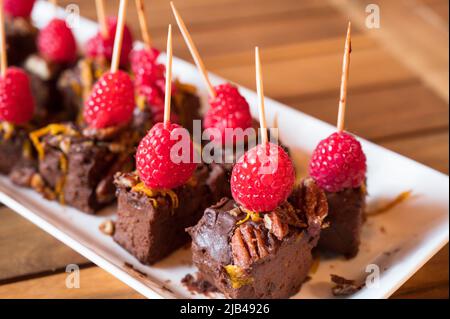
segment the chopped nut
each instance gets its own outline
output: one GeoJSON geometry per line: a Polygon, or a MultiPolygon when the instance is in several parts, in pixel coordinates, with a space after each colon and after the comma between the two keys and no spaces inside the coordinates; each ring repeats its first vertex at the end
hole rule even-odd
{"type": "Polygon", "coordinates": [[[139,180],[137,174],[133,173],[120,173],[120,172],[115,174],[114,178],[114,182],[116,186],[126,188],[131,188],[135,186],[139,183],[139,180]]]}
{"type": "Polygon", "coordinates": [[[118,126],[113,126],[105,128],[98,129],[92,128],[89,127],[84,129],[82,133],[83,133],[84,136],[92,138],[97,138],[95,139],[103,141],[106,140],[111,140],[124,130],[125,126],[123,125],[116,125],[118,126]]]}
{"type": "Polygon", "coordinates": [[[234,208],[232,210],[228,211],[229,214],[235,217],[239,216],[242,212],[238,207],[234,208]]]}
{"type": "Polygon", "coordinates": [[[282,222],[279,216],[279,215],[274,212],[267,214],[264,217],[264,224],[266,228],[280,240],[282,240],[289,232],[289,225],[285,223],[282,222]]]}
{"type": "Polygon", "coordinates": [[[55,200],[56,198],[56,194],[48,187],[46,185],[44,181],[40,175],[36,173],[31,177],[30,186],[38,192],[42,194],[43,197],[49,200],[55,200]]]}
{"type": "Polygon", "coordinates": [[[70,139],[66,138],[63,138],[59,143],[59,147],[64,154],[68,154],[70,150],[70,144],[71,146],[70,139]]]}
{"type": "Polygon", "coordinates": [[[243,268],[247,268],[254,262],[262,258],[266,257],[269,253],[269,248],[265,242],[263,233],[260,228],[251,224],[247,223],[239,226],[235,231],[232,237],[231,241],[231,245],[234,264],[243,268]]]}
{"type": "Polygon", "coordinates": [[[328,202],[324,191],[315,183],[313,179],[307,178],[302,181],[299,186],[300,187],[299,192],[298,204],[301,211],[307,218],[309,223],[314,223],[321,224],[328,213],[328,202]]]}
{"type": "Polygon", "coordinates": [[[114,236],[115,229],[115,225],[113,221],[111,220],[107,220],[103,222],[99,225],[99,230],[106,235],[112,236],[113,234],[114,236]]]}
{"type": "Polygon", "coordinates": [[[289,232],[289,226],[300,228],[304,228],[308,225],[301,221],[296,211],[292,205],[287,202],[281,205],[272,212],[268,213],[264,215],[264,223],[266,228],[280,240],[282,240],[289,232]]]}
{"type": "Polygon", "coordinates": [[[113,153],[120,153],[126,151],[126,146],[120,143],[109,143],[108,145],[108,149],[113,153]]]}

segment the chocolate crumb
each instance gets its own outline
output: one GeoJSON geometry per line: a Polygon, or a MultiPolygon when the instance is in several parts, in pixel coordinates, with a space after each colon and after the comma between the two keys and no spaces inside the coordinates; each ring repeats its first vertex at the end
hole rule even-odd
{"type": "Polygon", "coordinates": [[[143,277],[147,277],[147,274],[137,269],[131,264],[127,262],[126,263],[125,261],[124,266],[127,268],[137,273],[141,276],[143,277]]]}
{"type": "Polygon", "coordinates": [[[332,287],[332,292],[334,296],[348,296],[352,295],[362,289],[365,285],[364,283],[357,284],[355,280],[349,280],[337,275],[331,274],[331,281],[336,285],[332,287]]]}
{"type": "Polygon", "coordinates": [[[211,293],[213,293],[218,292],[217,288],[211,284],[207,281],[203,279],[197,274],[198,275],[187,274],[181,281],[182,284],[193,294],[203,294],[207,296],[211,293]]]}

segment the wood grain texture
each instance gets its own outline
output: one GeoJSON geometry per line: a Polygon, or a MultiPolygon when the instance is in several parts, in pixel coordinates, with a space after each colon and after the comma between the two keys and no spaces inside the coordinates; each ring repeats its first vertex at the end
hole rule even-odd
{"type": "MultiPolygon", "coordinates": [[[[421,77],[427,85],[448,102],[449,98],[449,79],[448,75],[449,51],[448,21],[444,20],[424,2],[417,0],[380,0],[376,2],[380,9],[381,24],[379,29],[367,29],[367,33],[379,40],[395,57],[404,63],[421,77]]],[[[367,5],[374,2],[370,0],[328,0],[332,4],[362,28],[365,27],[366,14],[365,9],[367,5]]],[[[440,9],[448,12],[448,3],[440,9]]]]}
{"type": "MultiPolygon", "coordinates": [[[[251,88],[255,88],[253,47],[258,44],[261,48],[266,94],[302,111],[334,124],[337,112],[339,84],[346,23],[350,17],[355,26],[350,74],[347,121],[347,129],[442,172],[448,173],[449,134],[448,125],[448,0],[379,0],[382,17],[382,29],[369,31],[365,26],[365,6],[374,1],[366,0],[213,0],[174,0],[188,26],[209,70],[251,88]]],[[[17,215],[3,209],[0,213],[0,298],[142,298],[137,293],[98,267],[93,266],[81,270],[81,289],[66,289],[63,268],[69,263],[86,264],[86,260],[17,215]]],[[[393,298],[448,298],[448,244],[401,288],[393,298]]],[[[168,22],[174,22],[167,0],[146,0],[151,34],[157,47],[164,49],[168,22]]],[[[82,15],[92,19],[96,18],[93,0],[59,0],[61,5],[77,2],[80,6],[82,15]]],[[[193,61],[178,31],[174,30],[174,55],[193,61]]],[[[128,22],[136,37],[140,39],[134,1],[129,1],[128,22]]],[[[107,13],[115,16],[119,0],[107,0],[107,13]]]]}
{"type": "Polygon", "coordinates": [[[19,282],[0,286],[0,299],[5,298],[37,299],[52,298],[58,299],[65,298],[90,299],[139,298],[144,298],[139,294],[129,287],[99,267],[94,266],[80,270],[80,288],[74,288],[70,289],[66,287],[66,280],[69,273],[63,272],[58,274],[50,275],[35,279],[24,280],[19,282]]]}
{"type": "Polygon", "coordinates": [[[50,273],[61,269],[65,269],[66,265],[75,263],[76,264],[82,265],[90,262],[51,236],[9,209],[5,207],[0,209],[0,284],[12,280],[16,281],[23,277],[32,277],[37,275],[50,273]]]}

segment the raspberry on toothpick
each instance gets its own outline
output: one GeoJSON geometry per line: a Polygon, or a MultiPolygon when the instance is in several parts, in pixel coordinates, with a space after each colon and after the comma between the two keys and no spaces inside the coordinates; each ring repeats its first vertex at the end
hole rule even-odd
{"type": "Polygon", "coordinates": [[[338,192],[348,188],[355,188],[359,187],[364,183],[367,169],[366,164],[366,158],[359,141],[352,135],[344,131],[345,114],[346,108],[347,88],[351,48],[351,23],[349,22],[344,54],[339,106],[339,110],[337,126],[338,131],[320,142],[313,153],[309,166],[309,172],[312,178],[325,190],[331,192],[338,192]]]}
{"type": "Polygon", "coordinates": [[[246,152],[237,162],[233,168],[231,179],[231,190],[233,198],[241,205],[248,210],[258,212],[268,212],[273,210],[288,198],[292,190],[295,179],[295,172],[293,164],[287,153],[279,146],[272,143],[268,142],[267,128],[265,116],[263,85],[259,48],[255,48],[255,56],[257,83],[257,88],[259,100],[258,104],[259,108],[261,133],[262,140],[260,144],[246,152]]]}
{"type": "Polygon", "coordinates": [[[34,111],[34,100],[32,96],[29,78],[27,74],[21,69],[14,67],[8,68],[6,49],[5,30],[5,23],[3,5],[3,0],[0,0],[0,85],[0,121],[5,121],[12,124],[18,125],[26,123],[33,117],[34,111]]]}
{"type": "Polygon", "coordinates": [[[36,0],[4,0],[3,7],[6,14],[14,18],[18,17],[27,19],[29,18],[36,0]]]}
{"type": "MultiPolygon", "coordinates": [[[[48,60],[55,63],[70,63],[75,61],[77,56],[77,48],[75,39],[71,29],[67,26],[65,21],[54,17],[39,33],[37,41],[38,50],[43,57],[48,60]]],[[[52,3],[56,6],[56,0],[53,0],[52,3]]]]}
{"type": "MultiPolygon", "coordinates": [[[[115,17],[110,17],[105,19],[106,27],[102,27],[98,34],[89,40],[86,46],[86,55],[91,58],[105,59],[110,63],[113,55],[116,32],[118,21],[115,17]],[[106,31],[102,30],[105,29],[106,31]]],[[[129,55],[132,49],[133,43],[133,37],[131,32],[129,28],[125,25],[124,27],[122,45],[120,61],[120,67],[126,67],[129,63],[129,55]]]]}
{"type": "Polygon", "coordinates": [[[85,120],[90,127],[95,128],[103,128],[113,126],[126,124],[131,120],[135,105],[133,84],[129,75],[125,72],[119,70],[119,67],[124,30],[127,0],[121,0],[120,4],[117,30],[115,37],[113,54],[110,72],[105,73],[96,83],[92,89],[92,93],[86,101],[83,114],[85,120]]]}
{"type": "MultiPolygon", "coordinates": [[[[252,123],[252,119],[249,106],[245,99],[234,86],[228,83],[214,87],[211,83],[205,66],[185,24],[182,18],[178,12],[173,2],[171,4],[172,10],[184,39],[208,89],[210,98],[209,100],[211,107],[205,115],[204,121],[203,125],[205,129],[212,128],[218,129],[222,137],[222,141],[217,141],[223,144],[228,140],[226,134],[225,129],[240,129],[244,130],[251,127],[252,123]]],[[[233,135],[233,144],[236,143],[236,136],[233,135]]]]}
{"type": "MultiPolygon", "coordinates": [[[[191,161],[175,163],[171,155],[175,144],[180,143],[181,136],[177,139],[172,138],[175,131],[181,129],[181,126],[170,122],[171,88],[172,64],[172,36],[171,25],[169,25],[167,45],[166,82],[164,113],[164,122],[156,124],[141,141],[138,147],[136,155],[136,166],[139,177],[144,183],[146,187],[154,189],[173,189],[186,183],[192,175],[197,165],[191,161]]],[[[189,138],[189,158],[193,159],[193,145],[189,138]]]]}

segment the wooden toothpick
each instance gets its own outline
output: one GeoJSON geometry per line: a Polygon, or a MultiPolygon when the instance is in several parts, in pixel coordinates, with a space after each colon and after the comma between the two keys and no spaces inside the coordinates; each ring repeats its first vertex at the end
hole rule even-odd
{"type": "Polygon", "coordinates": [[[258,99],[258,104],[260,124],[261,136],[261,140],[262,144],[266,144],[268,142],[267,127],[265,114],[264,95],[263,79],[262,72],[260,55],[259,51],[259,47],[255,47],[255,58],[256,76],[256,80],[258,99]]]}
{"type": "Polygon", "coordinates": [[[145,11],[144,3],[143,0],[136,0],[136,5],[137,9],[140,28],[143,40],[147,48],[150,49],[152,46],[152,41],[148,28],[148,23],[145,11]]]}
{"type": "Polygon", "coordinates": [[[2,78],[6,75],[7,67],[7,57],[5,29],[5,21],[3,0],[0,0],[0,56],[1,54],[0,61],[0,72],[2,78]]]}
{"type": "Polygon", "coordinates": [[[215,90],[209,78],[207,71],[198,51],[183,20],[179,14],[173,2],[170,2],[171,7],[176,20],[184,39],[195,62],[200,72],[207,87],[210,97],[215,98],[216,94],[215,90]]]}
{"type": "Polygon", "coordinates": [[[346,41],[345,46],[345,51],[343,61],[343,67],[342,72],[340,93],[339,108],[338,118],[337,125],[338,132],[342,132],[344,130],[345,124],[346,101],[347,97],[347,86],[349,74],[349,70],[351,49],[351,22],[349,22],[348,25],[346,41]]]}
{"type": "Polygon", "coordinates": [[[106,16],[105,12],[104,1],[105,0],[96,0],[96,5],[97,17],[100,28],[100,31],[103,38],[107,38],[109,37],[109,33],[106,16]]]}
{"type": "Polygon", "coordinates": [[[113,55],[111,65],[111,73],[116,73],[119,67],[121,52],[125,22],[126,18],[127,0],[120,0],[120,4],[118,16],[118,21],[117,26],[114,43],[113,55]]]}
{"type": "Polygon", "coordinates": [[[166,73],[165,94],[165,98],[164,119],[164,125],[170,124],[170,118],[171,98],[172,76],[172,27],[169,23],[168,31],[167,42],[166,56],[167,54],[166,63],[166,73]]]}

